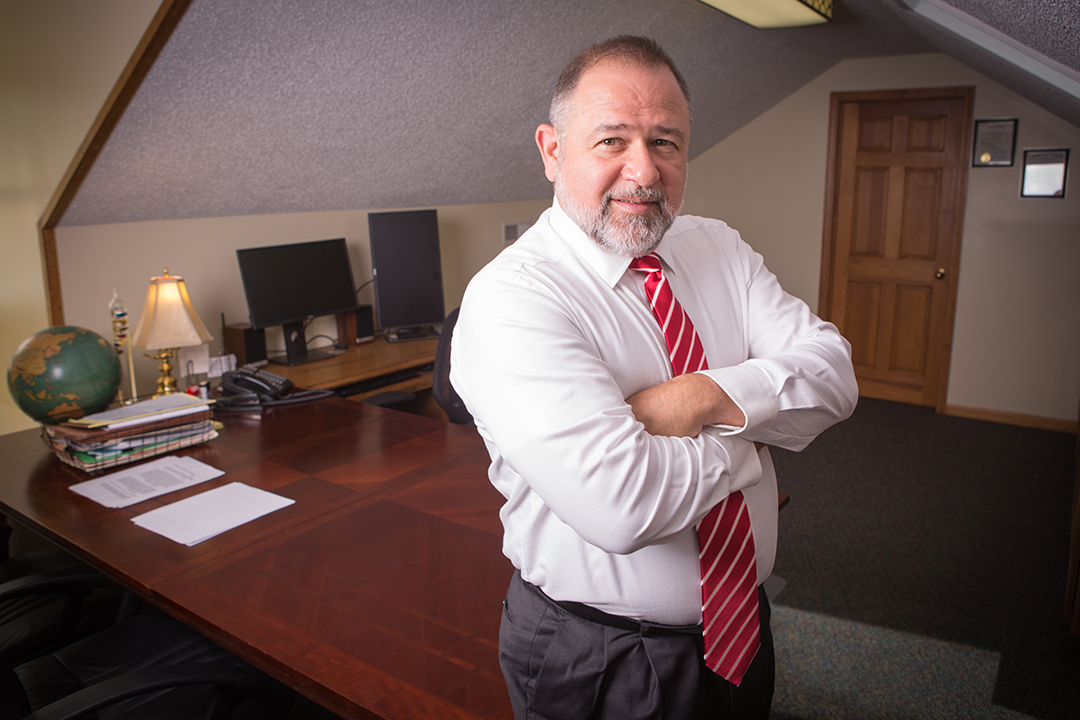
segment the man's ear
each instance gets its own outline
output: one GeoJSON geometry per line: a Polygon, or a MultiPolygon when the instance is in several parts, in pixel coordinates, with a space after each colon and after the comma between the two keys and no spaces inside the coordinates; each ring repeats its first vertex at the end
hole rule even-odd
{"type": "Polygon", "coordinates": [[[554,182],[556,175],[556,171],[559,148],[557,134],[553,126],[546,124],[541,124],[536,131],[535,139],[541,154],[545,168],[545,175],[549,181],[554,182]]]}

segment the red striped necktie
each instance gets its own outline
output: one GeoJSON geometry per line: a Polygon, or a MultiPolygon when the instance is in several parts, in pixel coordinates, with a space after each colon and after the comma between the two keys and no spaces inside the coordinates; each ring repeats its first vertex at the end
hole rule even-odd
{"type": "MultiPolygon", "coordinates": [[[[738,490],[710,510],[698,527],[702,584],[702,597],[706,666],[735,685],[739,685],[760,644],[755,547],[748,511],[742,493],[738,490]]],[[[690,319],[671,290],[656,253],[632,260],[630,268],[646,272],[644,288],[654,314],[664,334],[675,375],[706,369],[708,365],[702,345],[690,319]]]]}

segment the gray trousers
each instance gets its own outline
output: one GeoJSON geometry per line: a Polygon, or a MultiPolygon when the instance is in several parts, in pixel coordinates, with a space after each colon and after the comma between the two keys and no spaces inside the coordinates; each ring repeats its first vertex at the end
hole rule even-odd
{"type": "Polygon", "coordinates": [[[738,688],[706,669],[700,628],[682,628],[636,623],[611,616],[586,618],[549,599],[537,588],[523,581],[516,570],[505,598],[500,635],[500,663],[506,679],[516,720],[631,720],[768,719],[773,692],[775,667],[771,632],[769,628],[770,608],[763,589],[759,588],[761,647],[738,688]]]}

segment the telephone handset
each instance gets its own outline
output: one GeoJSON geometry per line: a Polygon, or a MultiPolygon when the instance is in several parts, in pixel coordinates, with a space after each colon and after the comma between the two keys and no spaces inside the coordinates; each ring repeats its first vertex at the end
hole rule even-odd
{"type": "Polygon", "coordinates": [[[246,364],[234,371],[230,371],[223,374],[221,380],[221,386],[227,393],[241,394],[254,393],[264,400],[276,400],[292,387],[291,381],[284,377],[246,364]]]}

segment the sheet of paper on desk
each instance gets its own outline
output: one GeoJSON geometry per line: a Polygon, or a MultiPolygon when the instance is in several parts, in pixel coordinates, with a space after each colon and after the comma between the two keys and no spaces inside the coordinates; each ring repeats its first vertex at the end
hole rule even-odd
{"type": "Polygon", "coordinates": [[[203,410],[212,402],[184,393],[173,393],[155,398],[138,402],[75,419],[67,422],[78,426],[94,428],[106,427],[112,429],[133,426],[164,419],[197,413],[203,410]]]}
{"type": "Polygon", "coordinates": [[[188,546],[192,546],[227,531],[294,503],[294,500],[252,487],[242,483],[234,482],[173,503],[132,518],[134,524],[188,546]]]}
{"type": "Polygon", "coordinates": [[[109,508],[122,508],[221,476],[224,472],[190,457],[167,456],[150,462],[113,472],[99,478],[70,486],[71,490],[109,508]]]}

